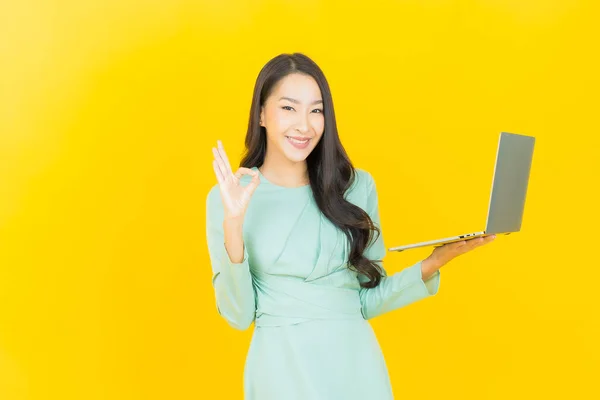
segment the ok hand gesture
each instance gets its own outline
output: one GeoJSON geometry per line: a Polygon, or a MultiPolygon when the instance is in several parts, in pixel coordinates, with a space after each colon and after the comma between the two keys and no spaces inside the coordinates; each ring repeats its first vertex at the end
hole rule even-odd
{"type": "Polygon", "coordinates": [[[232,173],[231,167],[221,141],[217,141],[217,148],[213,147],[212,149],[214,157],[213,166],[219,185],[220,192],[224,208],[224,219],[243,219],[252,195],[260,183],[260,179],[258,173],[248,168],[240,167],[235,173],[232,173]],[[244,175],[252,175],[252,180],[247,186],[241,186],[240,179],[244,175]]]}

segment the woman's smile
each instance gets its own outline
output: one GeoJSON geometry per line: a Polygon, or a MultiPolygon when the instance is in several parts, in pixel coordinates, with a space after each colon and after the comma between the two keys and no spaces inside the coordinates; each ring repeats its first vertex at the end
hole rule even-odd
{"type": "Polygon", "coordinates": [[[296,137],[286,136],[287,141],[293,146],[298,149],[303,149],[307,148],[310,143],[311,139],[310,138],[300,137],[296,137]]]}

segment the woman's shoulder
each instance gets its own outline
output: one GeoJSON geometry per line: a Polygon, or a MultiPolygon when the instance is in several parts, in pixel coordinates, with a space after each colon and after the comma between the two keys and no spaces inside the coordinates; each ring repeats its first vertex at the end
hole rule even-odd
{"type": "Polygon", "coordinates": [[[372,197],[375,186],[374,179],[370,172],[364,169],[356,168],[354,170],[354,179],[348,190],[347,190],[345,198],[354,204],[364,209],[367,205],[368,199],[372,197]]]}
{"type": "Polygon", "coordinates": [[[374,179],[371,173],[364,169],[358,168],[354,168],[355,175],[354,180],[350,187],[349,192],[353,192],[358,191],[366,193],[370,192],[374,188],[375,184],[374,179]]]}

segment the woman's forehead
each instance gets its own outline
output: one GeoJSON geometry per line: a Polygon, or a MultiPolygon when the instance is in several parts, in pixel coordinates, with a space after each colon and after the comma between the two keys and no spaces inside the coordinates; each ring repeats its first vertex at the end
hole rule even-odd
{"type": "Polygon", "coordinates": [[[278,83],[273,92],[276,102],[282,97],[289,99],[295,99],[302,103],[312,103],[321,99],[321,93],[317,82],[310,76],[303,74],[294,73],[286,76],[278,83]]]}

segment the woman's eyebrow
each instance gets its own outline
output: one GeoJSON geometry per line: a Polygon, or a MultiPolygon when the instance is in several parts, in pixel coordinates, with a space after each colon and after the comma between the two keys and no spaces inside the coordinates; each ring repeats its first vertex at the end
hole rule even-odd
{"type": "MultiPolygon", "coordinates": [[[[283,100],[287,100],[293,103],[299,104],[301,102],[297,100],[292,98],[286,97],[282,97],[278,100],[280,101],[283,100]]],[[[323,100],[317,100],[312,103],[311,104],[311,105],[323,103],[323,100]]]]}

